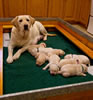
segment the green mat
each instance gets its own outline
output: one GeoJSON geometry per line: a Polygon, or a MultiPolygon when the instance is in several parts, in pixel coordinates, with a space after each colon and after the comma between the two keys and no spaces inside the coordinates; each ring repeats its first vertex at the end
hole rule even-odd
{"type": "MultiPolygon", "coordinates": [[[[43,65],[40,67],[36,66],[35,62],[35,58],[30,55],[27,51],[23,53],[19,59],[15,61],[11,64],[7,64],[6,61],[6,60],[8,53],[7,48],[4,47],[4,52],[3,50],[4,56],[3,55],[4,63],[3,61],[4,67],[4,88],[4,94],[19,92],[23,91],[39,89],[44,88],[59,86],[63,86],[64,85],[77,83],[89,81],[93,80],[93,77],[90,75],[88,73],[86,77],[76,77],[78,76],[73,77],[65,78],[60,75],[58,75],[54,76],[50,75],[48,70],[44,71],[42,69],[47,63],[47,62],[43,65]]],[[[47,47],[51,47],[59,49],[63,49],[66,53],[67,54],[71,54],[69,53],[76,54],[85,54],[81,51],[65,37],[58,32],[57,33],[57,36],[53,37],[48,37],[48,40],[44,42],[47,44],[47,47]]],[[[15,52],[18,50],[16,49],[13,51],[15,52]]],[[[56,33],[56,32],[49,32],[52,33],[56,33]]],[[[93,65],[92,59],[91,62],[93,65]]],[[[64,56],[60,57],[63,58],[63,57],[64,56]]]]}

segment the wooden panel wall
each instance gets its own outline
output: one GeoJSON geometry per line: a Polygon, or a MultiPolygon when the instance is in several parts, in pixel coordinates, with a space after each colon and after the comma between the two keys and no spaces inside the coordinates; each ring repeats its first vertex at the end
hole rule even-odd
{"type": "Polygon", "coordinates": [[[14,17],[18,15],[24,14],[28,14],[34,17],[59,17],[67,21],[72,22],[79,22],[85,25],[86,26],[87,26],[89,18],[90,9],[91,5],[91,0],[0,0],[0,17],[14,17]]]}
{"type": "Polygon", "coordinates": [[[47,17],[48,1],[49,0],[27,0],[27,14],[28,14],[35,17],[47,17]]]}
{"type": "Polygon", "coordinates": [[[2,0],[0,0],[0,17],[3,17],[3,4],[2,0]]]}
{"type": "Polygon", "coordinates": [[[82,0],[80,7],[80,22],[84,24],[86,27],[88,23],[88,22],[89,18],[88,20],[89,17],[91,5],[91,0],[86,0],[86,3],[85,0],[82,0]]]}
{"type": "Polygon", "coordinates": [[[65,3],[64,8],[65,6],[64,10],[65,8],[64,15],[64,19],[71,19],[74,15],[75,2],[75,0],[65,0],[65,3]]]}
{"type": "MultiPolygon", "coordinates": [[[[80,0],[65,0],[64,3],[64,13],[63,11],[64,15],[63,16],[64,20],[68,21],[72,21],[77,22],[79,18],[80,6],[79,2],[80,4],[80,0]]],[[[61,14],[61,16],[62,16],[62,15],[61,14]]]]}
{"type": "Polygon", "coordinates": [[[26,14],[26,0],[3,0],[4,4],[4,16],[7,17],[12,17],[23,14],[26,14]]]}
{"type": "Polygon", "coordinates": [[[65,0],[50,0],[49,3],[48,7],[49,5],[48,10],[48,17],[59,17],[61,13],[63,16],[63,1],[65,0]]]}

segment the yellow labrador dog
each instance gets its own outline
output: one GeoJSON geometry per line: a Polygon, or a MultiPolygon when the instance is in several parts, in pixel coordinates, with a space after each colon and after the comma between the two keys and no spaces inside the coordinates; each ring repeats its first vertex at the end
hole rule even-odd
{"type": "Polygon", "coordinates": [[[28,46],[28,45],[35,44],[42,38],[43,40],[47,40],[47,36],[50,35],[48,36],[53,36],[56,34],[48,34],[46,30],[43,25],[39,22],[37,21],[29,15],[20,15],[22,16],[17,16],[12,20],[12,24],[14,25],[11,32],[11,37],[10,42],[8,48],[8,54],[7,63],[12,63],[14,59],[15,60],[18,59],[20,57],[21,53],[22,53],[27,50],[28,46]],[[13,49],[16,47],[23,47],[17,51],[14,55],[13,57],[13,49]]]}

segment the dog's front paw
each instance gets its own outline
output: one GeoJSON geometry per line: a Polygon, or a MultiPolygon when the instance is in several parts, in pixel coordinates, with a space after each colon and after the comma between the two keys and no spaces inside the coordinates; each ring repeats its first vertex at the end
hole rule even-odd
{"type": "Polygon", "coordinates": [[[17,60],[20,56],[20,53],[16,53],[13,57],[13,60],[17,60]]]}
{"type": "Polygon", "coordinates": [[[10,63],[9,64],[13,62],[13,58],[12,57],[8,57],[6,61],[8,62],[6,63],[10,63]]]}

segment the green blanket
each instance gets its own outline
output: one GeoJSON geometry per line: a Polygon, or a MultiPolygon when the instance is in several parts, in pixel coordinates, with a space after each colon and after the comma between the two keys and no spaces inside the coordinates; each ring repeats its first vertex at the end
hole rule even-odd
{"type": "MultiPolygon", "coordinates": [[[[11,64],[7,64],[6,61],[6,57],[7,59],[8,52],[7,48],[4,47],[4,52],[3,50],[4,57],[3,55],[4,63],[3,61],[4,69],[4,88],[4,94],[13,93],[23,91],[39,89],[44,88],[59,86],[63,86],[64,85],[77,83],[89,81],[93,80],[93,77],[90,75],[88,73],[86,77],[81,77],[73,76],[75,77],[64,78],[63,76],[59,75],[54,76],[50,74],[48,70],[44,71],[41,69],[49,62],[47,62],[43,65],[40,67],[36,66],[35,62],[35,58],[30,55],[27,51],[23,53],[19,59],[15,61],[11,64]]],[[[67,53],[64,55],[72,53],[73,54],[85,54],[79,49],[65,37],[60,33],[58,31],[57,34],[57,36],[53,37],[48,37],[48,40],[44,42],[47,44],[47,47],[50,47],[64,50],[67,53]]],[[[15,53],[18,49],[15,49],[14,52],[15,53]]],[[[52,33],[56,33],[56,32],[49,32],[52,33]]],[[[60,57],[63,58],[63,57],[64,56],[60,57]]],[[[40,42],[42,42],[41,40],[40,42]]],[[[91,63],[93,63],[92,61],[91,63]]]]}

